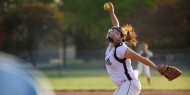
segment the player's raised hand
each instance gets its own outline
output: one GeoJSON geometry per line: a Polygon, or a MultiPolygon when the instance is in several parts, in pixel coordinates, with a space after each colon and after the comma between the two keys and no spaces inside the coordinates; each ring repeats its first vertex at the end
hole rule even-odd
{"type": "Polygon", "coordinates": [[[106,12],[107,11],[109,13],[114,13],[114,7],[112,3],[110,2],[108,2],[104,4],[104,8],[106,12]]]}

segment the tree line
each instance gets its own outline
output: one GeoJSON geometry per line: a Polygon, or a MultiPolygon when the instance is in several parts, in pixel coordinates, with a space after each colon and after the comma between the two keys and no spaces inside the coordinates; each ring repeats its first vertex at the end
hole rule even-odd
{"type": "MultiPolygon", "coordinates": [[[[106,48],[107,42],[106,38],[107,30],[112,27],[110,19],[108,14],[104,11],[103,6],[108,0],[46,0],[0,0],[0,45],[1,51],[3,51],[22,56],[27,54],[32,55],[32,52],[36,50],[38,46],[39,42],[43,36],[54,37],[54,43],[58,44],[63,43],[63,39],[64,35],[68,35],[73,39],[76,46],[77,51],[92,50],[101,50],[106,48]]],[[[109,0],[114,3],[115,7],[115,11],[118,18],[121,26],[129,24],[133,25],[137,34],[137,39],[141,42],[145,42],[149,43],[150,47],[157,49],[190,49],[190,45],[188,44],[190,40],[190,10],[190,0],[124,0],[109,0]]]]}

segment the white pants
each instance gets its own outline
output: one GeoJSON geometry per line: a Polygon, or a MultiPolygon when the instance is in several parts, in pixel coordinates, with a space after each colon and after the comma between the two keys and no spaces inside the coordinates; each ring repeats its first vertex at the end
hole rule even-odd
{"type": "Polygon", "coordinates": [[[113,95],[139,95],[141,89],[141,85],[139,81],[137,80],[132,80],[130,81],[126,81],[122,83],[122,84],[117,86],[117,88],[114,92],[113,95]]]}
{"type": "Polygon", "coordinates": [[[144,70],[144,73],[146,77],[150,78],[151,77],[150,72],[149,66],[143,64],[139,62],[137,66],[137,69],[139,73],[140,76],[143,70],[144,70]]]}

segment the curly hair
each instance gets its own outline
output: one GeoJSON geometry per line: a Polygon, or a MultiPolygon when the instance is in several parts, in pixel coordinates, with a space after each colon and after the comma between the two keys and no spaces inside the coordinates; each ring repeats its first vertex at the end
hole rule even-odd
{"type": "Polygon", "coordinates": [[[133,27],[132,25],[127,25],[129,24],[122,26],[122,30],[124,31],[124,42],[128,45],[136,46],[137,42],[136,37],[137,37],[133,27]]]}

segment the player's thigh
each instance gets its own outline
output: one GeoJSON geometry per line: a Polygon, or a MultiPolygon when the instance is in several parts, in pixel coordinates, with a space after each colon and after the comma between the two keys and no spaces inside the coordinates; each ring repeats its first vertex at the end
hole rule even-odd
{"type": "Polygon", "coordinates": [[[132,81],[134,80],[130,81],[128,83],[128,81],[122,84],[118,92],[118,95],[139,95],[141,89],[141,85],[139,81],[132,81]]]}
{"type": "Polygon", "coordinates": [[[119,89],[117,88],[112,95],[118,95],[118,93],[119,89]]]}

